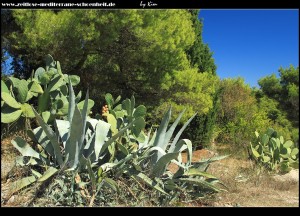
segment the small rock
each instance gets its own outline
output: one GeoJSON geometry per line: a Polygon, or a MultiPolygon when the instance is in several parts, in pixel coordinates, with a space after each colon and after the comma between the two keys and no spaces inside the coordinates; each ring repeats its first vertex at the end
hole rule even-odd
{"type": "Polygon", "coordinates": [[[16,199],[16,195],[12,195],[14,196],[11,196],[9,200],[8,199],[7,204],[10,204],[14,203],[15,199],[16,199]]]}

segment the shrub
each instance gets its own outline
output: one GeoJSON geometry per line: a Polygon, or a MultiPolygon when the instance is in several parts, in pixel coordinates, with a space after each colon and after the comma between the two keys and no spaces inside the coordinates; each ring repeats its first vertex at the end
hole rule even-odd
{"type": "Polygon", "coordinates": [[[294,146],[294,143],[290,140],[284,141],[283,136],[279,136],[277,132],[274,129],[270,128],[261,136],[257,131],[255,132],[256,138],[256,143],[254,144],[250,143],[250,152],[254,159],[260,164],[264,166],[273,171],[277,171],[288,172],[293,168],[291,167],[298,168],[299,164],[299,152],[298,148],[294,146]]]}
{"type": "MultiPolygon", "coordinates": [[[[45,59],[46,64],[46,68],[39,67],[31,76],[28,80],[15,78],[16,77],[9,77],[5,82],[1,80],[1,123],[11,123],[17,121],[20,117],[27,118],[35,118],[35,115],[31,106],[35,103],[35,99],[38,98],[37,103],[37,110],[38,112],[46,122],[53,123],[54,119],[67,115],[68,111],[68,79],[70,79],[73,87],[80,82],[80,76],[63,74],[60,65],[59,61],[54,61],[51,55],[48,54],[45,59]]],[[[75,99],[82,110],[83,102],[79,103],[81,96],[81,92],[79,92],[75,99]]],[[[93,107],[94,103],[92,100],[88,100],[88,107],[89,111],[93,107]]]]}

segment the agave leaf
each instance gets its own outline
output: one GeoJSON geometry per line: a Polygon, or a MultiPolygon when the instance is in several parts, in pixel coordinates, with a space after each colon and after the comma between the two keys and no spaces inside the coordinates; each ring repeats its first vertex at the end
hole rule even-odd
{"type": "Polygon", "coordinates": [[[73,88],[71,84],[70,77],[69,80],[69,103],[68,116],[68,120],[70,123],[71,124],[73,117],[73,116],[75,109],[75,96],[73,88]]]}
{"type": "Polygon", "coordinates": [[[87,117],[88,113],[87,114],[88,110],[88,102],[89,94],[89,90],[87,90],[86,96],[83,107],[82,114],[81,112],[82,118],[82,122],[83,126],[82,127],[81,138],[79,144],[79,149],[82,154],[84,141],[85,136],[87,120],[86,121],[87,117]]]}
{"type": "Polygon", "coordinates": [[[38,178],[39,178],[43,175],[38,172],[32,169],[31,170],[32,174],[38,178]]]}
{"type": "Polygon", "coordinates": [[[157,161],[152,170],[153,175],[156,177],[160,177],[164,172],[168,163],[170,163],[170,161],[177,158],[179,154],[179,152],[174,152],[176,153],[168,153],[164,155],[157,161]]]}
{"type": "Polygon", "coordinates": [[[159,147],[163,146],[168,125],[169,122],[171,117],[171,106],[168,111],[165,114],[158,129],[156,137],[154,142],[154,146],[159,146],[159,147]]]}
{"type": "Polygon", "coordinates": [[[96,125],[95,140],[95,147],[94,145],[95,151],[96,159],[98,159],[100,153],[105,143],[107,135],[109,131],[111,125],[101,120],[99,120],[97,126],[96,125]]]}
{"type": "Polygon", "coordinates": [[[148,146],[153,146],[154,142],[156,138],[157,132],[157,131],[156,129],[151,139],[148,144],[148,146]]]}
{"type": "Polygon", "coordinates": [[[87,163],[88,172],[92,183],[92,187],[94,191],[96,188],[95,189],[96,185],[96,178],[94,172],[93,172],[90,159],[89,158],[85,160],[87,161],[86,165],[87,163]]]}
{"type": "Polygon", "coordinates": [[[16,181],[11,184],[10,187],[11,194],[12,194],[31,184],[35,182],[36,180],[37,179],[33,176],[29,176],[31,177],[26,177],[16,181]]]}
{"type": "Polygon", "coordinates": [[[145,136],[145,138],[143,142],[139,142],[139,149],[138,147],[139,150],[145,147],[148,147],[148,142],[149,144],[150,135],[152,130],[152,126],[148,132],[147,136],[145,136]]]}
{"type": "Polygon", "coordinates": [[[179,131],[175,137],[170,147],[170,151],[171,150],[174,148],[175,148],[175,146],[179,139],[181,135],[188,125],[193,119],[197,114],[196,112],[183,126],[179,131]]]}
{"type": "MultiPolygon", "coordinates": [[[[141,143],[145,141],[146,137],[146,136],[143,131],[142,129],[139,133],[140,134],[136,137],[135,138],[137,142],[138,140],[138,143],[141,143]]],[[[134,130],[134,128],[136,132],[136,129],[134,127],[134,125],[132,130],[134,130]]]]}
{"type": "Polygon", "coordinates": [[[66,147],[65,149],[66,155],[68,155],[69,156],[68,161],[70,163],[71,169],[75,169],[77,166],[79,162],[79,154],[80,150],[79,148],[81,145],[81,139],[85,134],[81,133],[83,132],[83,122],[81,114],[77,106],[75,106],[75,110],[74,112],[72,121],[70,127],[70,136],[66,143],[66,147]]]}
{"type": "Polygon", "coordinates": [[[79,103],[80,100],[82,96],[82,91],[78,91],[80,92],[78,93],[75,99],[75,103],[79,103]]]}
{"type": "Polygon", "coordinates": [[[35,165],[39,164],[40,165],[44,165],[42,164],[37,161],[32,157],[22,156],[17,156],[16,159],[16,164],[22,166],[35,165]]]}
{"type": "Polygon", "coordinates": [[[42,127],[37,127],[39,128],[36,128],[32,131],[34,135],[34,136],[37,141],[50,156],[55,157],[55,155],[53,147],[51,144],[49,139],[46,134],[43,130],[42,127]]]}
{"type": "Polygon", "coordinates": [[[11,141],[11,142],[16,149],[24,156],[27,156],[36,158],[40,159],[40,154],[36,152],[36,151],[32,149],[28,143],[20,137],[16,137],[16,138],[11,141]]]}
{"type": "Polygon", "coordinates": [[[184,173],[184,175],[189,176],[203,176],[207,178],[216,178],[216,177],[206,172],[203,172],[195,168],[190,168],[189,170],[184,173]]]}
{"type": "Polygon", "coordinates": [[[57,136],[56,135],[52,130],[49,125],[46,124],[41,117],[35,110],[33,107],[33,110],[36,116],[36,118],[38,122],[43,129],[50,141],[54,150],[54,151],[58,164],[61,166],[63,163],[62,155],[60,151],[60,146],[58,142],[57,136]]]}
{"type": "MultiPolygon", "coordinates": [[[[87,144],[85,146],[83,151],[84,157],[89,158],[91,154],[95,151],[95,134],[97,133],[93,133],[92,135],[87,142],[87,144]]],[[[95,158],[95,160],[98,160],[98,158],[95,158]]]]}
{"type": "Polygon", "coordinates": [[[165,150],[172,136],[174,131],[180,120],[185,111],[185,108],[179,115],[175,121],[172,125],[168,130],[165,135],[165,138],[163,143],[161,143],[162,145],[160,147],[165,150]]]}
{"type": "Polygon", "coordinates": [[[184,172],[184,167],[180,167],[179,165],[179,168],[175,174],[173,175],[173,179],[175,179],[179,177],[183,176],[184,172]]]}
{"type": "Polygon", "coordinates": [[[166,195],[168,195],[168,193],[163,190],[156,182],[152,180],[147,176],[144,174],[140,172],[139,173],[135,175],[132,175],[129,177],[143,181],[149,186],[166,195]]]}
{"type": "Polygon", "coordinates": [[[222,156],[218,156],[207,159],[200,160],[199,162],[194,162],[193,161],[192,166],[196,168],[200,171],[206,171],[208,167],[212,162],[220,160],[225,158],[229,156],[230,155],[224,155],[222,156]]]}
{"type": "Polygon", "coordinates": [[[42,182],[46,180],[52,176],[56,173],[57,173],[58,169],[57,169],[53,167],[49,167],[45,172],[38,180],[38,182],[42,182]]]}
{"type": "Polygon", "coordinates": [[[192,178],[177,178],[179,179],[175,179],[175,181],[179,181],[186,182],[193,185],[197,185],[202,187],[206,189],[209,189],[215,192],[220,192],[221,190],[219,188],[212,184],[206,181],[200,179],[192,178]]]}
{"type": "Polygon", "coordinates": [[[164,186],[166,189],[171,191],[176,189],[180,190],[181,188],[176,185],[173,180],[167,180],[165,184],[164,185],[164,186]]]}
{"type": "Polygon", "coordinates": [[[94,131],[95,131],[97,125],[99,121],[100,120],[89,118],[91,117],[87,117],[87,121],[89,129],[91,126],[93,132],[94,131]]]}
{"type": "Polygon", "coordinates": [[[221,160],[226,158],[231,155],[220,155],[222,156],[217,156],[202,160],[202,161],[206,161],[213,162],[221,160]]]}
{"type": "Polygon", "coordinates": [[[56,124],[55,125],[59,134],[60,137],[63,143],[63,144],[65,148],[66,141],[68,140],[69,136],[70,126],[70,122],[65,120],[60,120],[56,119],[55,122],[56,124]]]}
{"type": "Polygon", "coordinates": [[[191,164],[192,160],[192,142],[190,140],[186,139],[183,139],[179,141],[176,145],[174,150],[173,151],[171,150],[168,151],[169,153],[174,152],[181,152],[187,148],[188,150],[188,152],[187,165],[191,164]]]}

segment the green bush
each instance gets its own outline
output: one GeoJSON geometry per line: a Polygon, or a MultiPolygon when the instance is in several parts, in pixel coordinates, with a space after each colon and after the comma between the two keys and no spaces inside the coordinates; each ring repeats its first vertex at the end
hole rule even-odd
{"type": "Polygon", "coordinates": [[[214,137],[214,131],[216,126],[217,115],[220,109],[220,99],[221,89],[219,89],[215,94],[213,100],[213,106],[207,114],[197,115],[194,119],[189,125],[184,133],[185,136],[190,138],[190,139],[194,140],[194,150],[199,147],[201,148],[208,147],[209,147],[214,137]]]}

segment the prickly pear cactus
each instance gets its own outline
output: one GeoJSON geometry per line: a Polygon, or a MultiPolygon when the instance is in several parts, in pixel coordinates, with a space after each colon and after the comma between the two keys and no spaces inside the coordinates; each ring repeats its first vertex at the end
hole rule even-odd
{"type": "MultiPolygon", "coordinates": [[[[41,67],[34,71],[28,80],[21,79],[21,80],[11,76],[6,83],[2,81],[1,86],[1,123],[11,123],[17,120],[21,117],[30,118],[35,118],[35,116],[30,103],[32,98],[38,97],[37,111],[43,118],[46,123],[52,123],[55,118],[66,116],[68,113],[69,102],[68,101],[69,95],[68,88],[69,78],[72,86],[78,85],[80,81],[80,77],[76,75],[68,75],[63,73],[59,62],[54,60],[52,56],[48,54],[45,58],[45,68],[41,67]]],[[[79,92],[75,99],[78,104],[79,110],[83,109],[84,100],[80,102],[81,98],[81,92],[79,92]]],[[[88,111],[90,111],[94,104],[93,100],[89,99],[88,104],[88,111]]]]}
{"type": "Polygon", "coordinates": [[[299,166],[299,150],[294,144],[291,140],[284,140],[283,136],[279,136],[277,132],[273,128],[269,128],[265,133],[261,135],[256,131],[255,133],[257,141],[254,144],[250,143],[250,151],[255,160],[259,163],[263,165],[271,170],[277,171],[288,172],[293,168],[291,167],[298,168],[299,166]]]}

